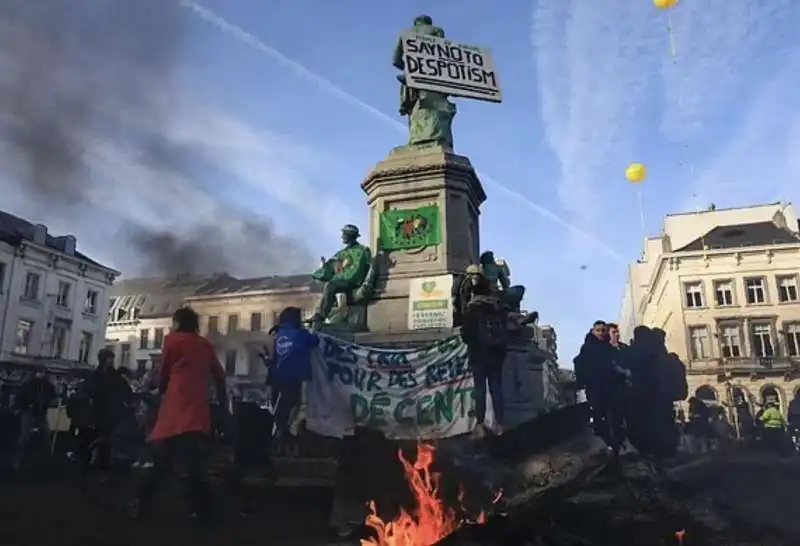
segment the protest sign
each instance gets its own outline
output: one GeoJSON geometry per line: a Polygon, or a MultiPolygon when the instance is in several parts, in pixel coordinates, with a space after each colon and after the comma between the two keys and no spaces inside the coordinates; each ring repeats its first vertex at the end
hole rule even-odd
{"type": "Polygon", "coordinates": [[[409,295],[408,326],[409,330],[414,330],[434,328],[453,328],[453,308],[452,301],[453,279],[452,275],[443,275],[441,276],[412,279],[409,282],[409,295]]]}
{"type": "MultiPolygon", "coordinates": [[[[458,336],[443,340],[429,347],[415,350],[385,350],[356,345],[321,334],[320,346],[313,368],[313,378],[309,388],[308,429],[318,434],[331,437],[341,437],[351,433],[355,427],[367,427],[380,430],[390,439],[432,439],[449,437],[471,431],[475,423],[474,414],[473,381],[467,357],[467,348],[458,336]]],[[[488,424],[492,416],[487,416],[488,424]]]]}
{"type": "Polygon", "coordinates": [[[406,82],[410,88],[433,91],[450,95],[470,98],[499,103],[503,100],[492,55],[488,49],[457,43],[438,37],[410,32],[402,35],[404,71],[406,82]]]}

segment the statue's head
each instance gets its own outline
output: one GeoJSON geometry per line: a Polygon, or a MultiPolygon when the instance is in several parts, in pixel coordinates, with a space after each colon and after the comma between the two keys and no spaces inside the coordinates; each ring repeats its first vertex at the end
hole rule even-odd
{"type": "Polygon", "coordinates": [[[355,243],[360,236],[359,230],[357,226],[351,224],[347,224],[342,229],[342,241],[346,244],[350,244],[355,243]]]}
{"type": "Polygon", "coordinates": [[[420,26],[425,25],[432,26],[433,22],[431,17],[427,15],[418,15],[414,20],[414,26],[420,26]]]}
{"type": "Polygon", "coordinates": [[[492,251],[484,251],[480,256],[479,260],[482,265],[493,264],[495,264],[495,260],[494,255],[492,251]]]}

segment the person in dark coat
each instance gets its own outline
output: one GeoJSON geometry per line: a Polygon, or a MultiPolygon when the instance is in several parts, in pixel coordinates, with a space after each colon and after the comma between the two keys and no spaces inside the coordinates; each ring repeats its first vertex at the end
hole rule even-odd
{"type": "Polygon", "coordinates": [[[131,390],[126,380],[114,367],[115,354],[108,348],[98,351],[98,365],[82,387],[82,391],[76,396],[86,407],[79,410],[74,407],[67,408],[71,419],[75,418],[78,432],[76,452],[79,469],[79,484],[82,490],[86,491],[92,460],[96,454],[96,466],[105,480],[110,467],[112,435],[117,425],[123,421],[132,396],[131,390]]]}
{"type": "Polygon", "coordinates": [[[20,432],[18,438],[15,465],[15,469],[19,470],[31,449],[36,448],[46,449],[46,445],[49,438],[49,428],[47,418],[48,409],[56,397],[56,391],[54,386],[48,379],[46,370],[43,368],[36,371],[33,377],[22,384],[16,400],[16,407],[20,412],[20,432]],[[35,437],[39,441],[37,446],[32,445],[32,441],[35,437]]]}
{"type": "Polygon", "coordinates": [[[685,399],[687,391],[685,368],[676,354],[668,352],[665,343],[665,336],[662,330],[639,326],[634,331],[634,339],[628,351],[631,375],[631,399],[629,440],[641,454],[654,457],[670,457],[676,454],[680,436],[674,417],[674,402],[685,399]]]}
{"type": "Polygon", "coordinates": [[[620,390],[625,387],[616,363],[618,352],[608,341],[607,332],[607,323],[598,319],[586,336],[579,353],[574,360],[576,379],[579,385],[585,389],[587,400],[592,410],[592,420],[595,431],[615,453],[619,451],[625,436],[623,426],[623,411],[619,406],[620,390]]]}
{"type": "Polygon", "coordinates": [[[487,430],[485,425],[487,389],[491,397],[494,420],[494,433],[500,435],[504,430],[504,398],[502,388],[503,365],[506,358],[508,341],[507,315],[499,298],[493,294],[489,281],[484,276],[479,276],[474,279],[469,302],[463,315],[463,322],[460,332],[461,338],[467,346],[469,362],[473,375],[476,425],[473,434],[477,440],[486,435],[487,430]]]}

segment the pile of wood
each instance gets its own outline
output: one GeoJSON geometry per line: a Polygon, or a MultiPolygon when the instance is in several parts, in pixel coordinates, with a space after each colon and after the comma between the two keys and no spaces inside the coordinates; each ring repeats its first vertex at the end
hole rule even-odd
{"type": "Polygon", "coordinates": [[[480,498],[484,508],[491,490],[504,487],[504,500],[492,507],[489,519],[483,524],[466,525],[439,543],[445,545],[503,544],[549,546],[612,546],[769,545],[797,544],[779,533],[747,524],[740,518],[734,523],[712,503],[707,492],[683,487],[678,478],[680,468],[657,466],[633,455],[616,460],[586,426],[586,408],[577,406],[536,420],[492,443],[487,453],[465,445],[440,450],[440,463],[469,487],[471,498],[480,498]]]}

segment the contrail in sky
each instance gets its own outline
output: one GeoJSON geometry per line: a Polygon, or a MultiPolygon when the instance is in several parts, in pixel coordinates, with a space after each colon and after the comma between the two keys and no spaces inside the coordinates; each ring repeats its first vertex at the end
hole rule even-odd
{"type": "MultiPolygon", "coordinates": [[[[212,11],[191,0],[179,0],[181,5],[190,10],[205,21],[289,69],[299,76],[315,84],[321,89],[348,104],[365,111],[385,123],[403,132],[407,131],[407,125],[375,108],[275,49],[237,25],[229,22],[212,11]]],[[[542,206],[516,191],[498,182],[485,173],[478,171],[479,176],[485,181],[499,189],[509,197],[526,205],[541,215],[558,224],[582,238],[612,258],[627,263],[626,258],[606,244],[600,239],[591,233],[581,229],[550,210],[542,206]]]]}

